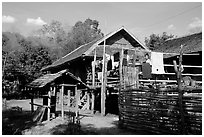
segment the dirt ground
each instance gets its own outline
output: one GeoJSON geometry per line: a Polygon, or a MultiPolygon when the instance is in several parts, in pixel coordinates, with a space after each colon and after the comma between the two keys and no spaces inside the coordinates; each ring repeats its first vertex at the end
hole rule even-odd
{"type": "MultiPolygon", "coordinates": [[[[80,114],[80,128],[75,127],[73,127],[77,125],[70,125],[67,118],[63,119],[60,117],[58,117],[50,121],[49,122],[45,121],[40,124],[33,123],[32,121],[32,117],[30,111],[30,103],[29,105],[30,100],[8,100],[7,103],[8,108],[15,107],[13,106],[18,106],[22,108],[22,112],[16,112],[6,111],[4,110],[2,114],[2,120],[3,126],[2,128],[3,134],[14,134],[35,135],[61,135],[65,134],[94,135],[126,135],[141,134],[145,134],[139,132],[122,129],[118,129],[118,116],[116,115],[108,114],[105,116],[101,116],[100,113],[91,114],[91,112],[87,111],[81,111],[80,114]],[[75,130],[78,129],[77,131],[75,130]]],[[[34,102],[40,104],[42,104],[42,99],[35,99],[34,102]]]]}

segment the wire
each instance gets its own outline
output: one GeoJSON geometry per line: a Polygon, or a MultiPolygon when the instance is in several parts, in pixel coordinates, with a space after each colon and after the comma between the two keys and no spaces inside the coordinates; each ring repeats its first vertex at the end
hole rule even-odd
{"type": "Polygon", "coordinates": [[[176,17],[186,13],[197,8],[202,6],[203,5],[200,5],[196,6],[187,10],[181,12],[175,15],[169,17],[162,20],[149,25],[144,27],[146,29],[142,29],[145,30],[152,27],[152,26],[160,24],[169,20],[176,17]]]}

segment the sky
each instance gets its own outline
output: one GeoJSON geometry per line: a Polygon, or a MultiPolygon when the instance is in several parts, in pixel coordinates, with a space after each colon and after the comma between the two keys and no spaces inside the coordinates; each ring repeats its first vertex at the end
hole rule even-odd
{"type": "Polygon", "coordinates": [[[94,3],[86,2],[79,2],[75,3],[71,2],[54,2],[56,3],[44,2],[2,2],[2,31],[18,32],[25,36],[29,35],[35,30],[41,28],[43,24],[49,23],[53,20],[57,20],[61,22],[64,26],[72,26],[78,21],[84,21],[88,18],[98,20],[99,22],[99,28],[106,34],[115,30],[123,26],[128,30],[143,43],[145,38],[150,36],[152,34],[162,34],[162,32],[167,32],[167,34],[172,34],[179,37],[183,36],[199,31],[202,27],[202,2],[135,2],[98,2],[94,3]]]}

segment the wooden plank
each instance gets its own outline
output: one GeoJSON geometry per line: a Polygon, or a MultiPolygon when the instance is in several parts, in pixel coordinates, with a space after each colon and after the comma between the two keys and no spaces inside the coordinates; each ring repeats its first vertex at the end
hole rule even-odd
{"type": "MultiPolygon", "coordinates": [[[[183,76],[202,76],[202,74],[195,74],[185,73],[180,74],[183,76]]],[[[175,73],[164,73],[164,75],[175,75],[175,73]]]]}
{"type": "MultiPolygon", "coordinates": [[[[202,68],[202,66],[198,66],[188,65],[183,65],[184,68],[202,68]]],[[[164,64],[165,67],[174,67],[174,65],[170,64],[164,64]]],[[[178,65],[177,64],[177,66],[178,66],[178,65]]]]}
{"type": "MultiPolygon", "coordinates": [[[[28,104],[33,104],[34,106],[38,106],[46,108],[48,108],[48,106],[46,105],[42,105],[38,104],[29,102],[31,103],[28,104]]],[[[55,105],[50,105],[53,106],[55,105]]]]}
{"type": "MultiPolygon", "coordinates": [[[[178,82],[175,80],[156,80],[156,82],[165,82],[169,83],[178,82]]],[[[155,80],[149,80],[139,79],[139,82],[155,82],[155,80]]],[[[175,74],[174,73],[174,75],[175,75],[175,74]]]]}
{"type": "Polygon", "coordinates": [[[78,85],[70,84],[62,84],[58,85],[61,86],[74,87],[78,85]]]}

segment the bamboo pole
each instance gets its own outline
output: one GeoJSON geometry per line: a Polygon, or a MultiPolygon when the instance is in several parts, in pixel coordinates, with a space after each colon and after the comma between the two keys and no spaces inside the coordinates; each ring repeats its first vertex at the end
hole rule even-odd
{"type": "Polygon", "coordinates": [[[63,119],[64,117],[64,85],[62,85],[61,94],[61,115],[63,119]]]}

